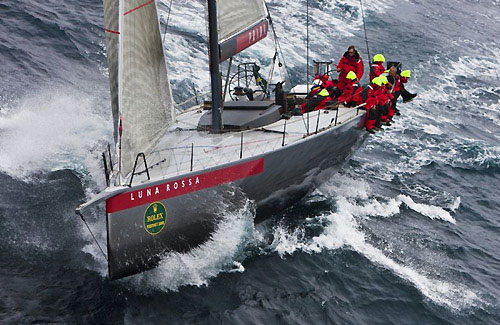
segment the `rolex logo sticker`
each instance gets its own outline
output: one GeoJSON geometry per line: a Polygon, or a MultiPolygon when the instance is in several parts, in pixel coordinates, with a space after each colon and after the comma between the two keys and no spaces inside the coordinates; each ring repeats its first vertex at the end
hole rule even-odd
{"type": "Polygon", "coordinates": [[[156,202],[149,205],[145,213],[144,218],[144,228],[148,233],[152,235],[156,235],[162,231],[165,225],[167,219],[166,210],[165,206],[161,202],[156,202]]]}

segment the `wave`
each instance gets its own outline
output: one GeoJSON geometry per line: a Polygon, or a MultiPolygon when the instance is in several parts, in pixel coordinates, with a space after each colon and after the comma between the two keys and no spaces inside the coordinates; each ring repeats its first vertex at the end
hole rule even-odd
{"type": "Polygon", "coordinates": [[[419,213],[432,219],[438,219],[446,221],[456,225],[456,221],[449,212],[440,207],[419,203],[415,203],[412,198],[405,195],[398,195],[398,200],[403,203],[404,203],[411,209],[419,213]]]}
{"type": "Polygon", "coordinates": [[[222,273],[244,272],[245,268],[242,264],[247,246],[252,244],[255,240],[254,218],[255,212],[253,205],[248,199],[245,204],[231,213],[221,212],[224,216],[223,220],[218,224],[216,230],[208,241],[200,246],[185,253],[168,253],[162,259],[159,266],[152,270],[121,280],[124,284],[129,285],[139,291],[148,292],[152,290],[169,291],[175,291],[184,286],[206,286],[211,279],[222,273]]]}
{"type": "Polygon", "coordinates": [[[83,175],[91,174],[96,181],[103,179],[100,164],[99,153],[93,151],[99,142],[105,143],[106,139],[110,138],[111,133],[107,127],[110,123],[110,116],[104,114],[100,108],[100,101],[86,93],[70,87],[55,89],[47,89],[27,97],[14,107],[4,111],[0,116],[0,171],[17,178],[24,179],[39,171],[43,172],[67,168],[79,172],[83,175]]]}
{"type": "Polygon", "coordinates": [[[360,228],[353,215],[348,211],[341,210],[340,212],[334,213],[324,216],[331,223],[322,234],[313,238],[311,243],[308,248],[310,251],[315,252],[325,249],[331,250],[346,247],[350,248],[366,257],[373,263],[391,271],[398,276],[408,281],[413,285],[426,297],[435,303],[444,306],[457,310],[475,306],[482,301],[478,295],[463,285],[457,284],[442,280],[432,278],[423,274],[412,268],[404,265],[386,256],[382,251],[366,241],[365,236],[359,228],[360,228]]]}
{"type": "MultiPolygon", "coordinates": [[[[369,186],[362,180],[355,180],[346,176],[342,176],[321,187],[319,191],[334,200],[337,211],[321,214],[316,217],[316,223],[326,225],[321,233],[311,238],[307,238],[303,226],[291,229],[282,224],[278,224],[273,230],[274,240],[270,247],[282,257],[301,251],[311,254],[318,253],[326,250],[350,249],[359,253],[375,264],[391,271],[396,275],[409,282],[427,298],[436,304],[455,310],[460,310],[478,305],[483,303],[479,295],[464,285],[456,283],[448,279],[441,279],[441,274],[446,273],[439,271],[437,275],[432,276],[430,271],[421,271],[413,265],[407,265],[385,254],[385,250],[380,249],[368,241],[362,229],[362,223],[365,218],[372,218],[372,222],[376,222],[376,218],[387,218],[400,216],[400,208],[403,203],[409,208],[432,220],[439,220],[456,224],[455,220],[448,211],[440,207],[416,202],[410,197],[402,194],[390,199],[374,198],[369,186]]],[[[456,198],[450,206],[450,210],[454,211],[459,208],[460,198],[456,198]]],[[[397,240],[393,238],[387,242],[397,240]]],[[[407,260],[406,256],[401,260],[407,260]]]]}

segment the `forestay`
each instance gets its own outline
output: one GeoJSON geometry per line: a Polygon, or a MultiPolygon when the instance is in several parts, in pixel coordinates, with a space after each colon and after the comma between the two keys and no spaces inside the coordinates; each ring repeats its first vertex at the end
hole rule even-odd
{"type": "Polygon", "coordinates": [[[165,132],[171,119],[171,113],[174,108],[169,84],[163,50],[156,5],[154,0],[129,0],[120,2],[119,9],[120,20],[118,81],[119,93],[119,110],[123,120],[123,130],[121,140],[120,169],[121,173],[124,177],[132,171],[136,155],[142,152],[148,155],[165,132]]]}
{"type": "Polygon", "coordinates": [[[267,15],[264,0],[217,0],[219,42],[221,50],[221,62],[249,47],[267,36],[268,24],[266,19],[267,15]]]}

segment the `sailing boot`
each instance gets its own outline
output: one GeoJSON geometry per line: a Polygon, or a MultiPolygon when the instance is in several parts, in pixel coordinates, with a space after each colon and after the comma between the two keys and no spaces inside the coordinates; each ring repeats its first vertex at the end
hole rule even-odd
{"type": "Polygon", "coordinates": [[[403,99],[403,103],[406,103],[412,101],[417,95],[417,93],[413,94],[409,92],[405,89],[404,88],[401,92],[401,95],[403,99]]]}

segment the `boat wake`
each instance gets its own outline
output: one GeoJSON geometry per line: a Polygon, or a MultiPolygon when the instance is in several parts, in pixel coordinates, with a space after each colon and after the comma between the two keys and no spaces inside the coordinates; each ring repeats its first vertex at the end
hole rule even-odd
{"type": "MultiPolygon", "coordinates": [[[[271,246],[277,254],[283,257],[294,253],[299,250],[310,254],[318,253],[328,250],[348,249],[353,250],[364,256],[372,263],[388,270],[408,282],[420,291],[422,295],[436,304],[447,307],[453,310],[461,310],[477,306],[483,302],[477,294],[466,286],[442,277],[447,270],[434,272],[419,265],[425,263],[408,263],[403,261],[413,258],[404,255],[405,249],[378,248],[379,244],[373,242],[363,230],[364,221],[376,222],[377,218],[386,219],[398,215],[403,203],[409,208],[433,220],[445,221],[455,224],[455,220],[448,211],[440,207],[421,203],[415,203],[411,197],[402,195],[386,200],[370,198],[369,186],[364,181],[358,181],[342,176],[337,180],[320,188],[320,192],[325,196],[333,199],[337,210],[317,216],[315,222],[325,226],[320,234],[307,238],[305,228],[299,227],[291,230],[280,224],[273,229],[274,240],[271,246]]],[[[458,208],[461,201],[457,198],[450,208],[450,212],[458,208]]],[[[384,238],[385,242],[393,241],[397,238],[384,238]]],[[[441,265],[432,265],[431,269],[440,269],[441,265]]],[[[400,242],[393,246],[401,246],[400,242]]]]}
{"type": "Polygon", "coordinates": [[[314,252],[318,252],[324,249],[332,250],[346,247],[355,251],[363,255],[373,263],[389,270],[398,276],[408,281],[418,289],[423,295],[437,304],[458,310],[474,306],[481,301],[477,294],[470,290],[465,286],[460,284],[456,284],[438,279],[434,279],[408,266],[406,266],[386,256],[383,251],[368,242],[353,214],[347,211],[343,211],[324,216],[330,223],[323,234],[313,238],[312,243],[307,246],[307,251],[314,252]]]}

